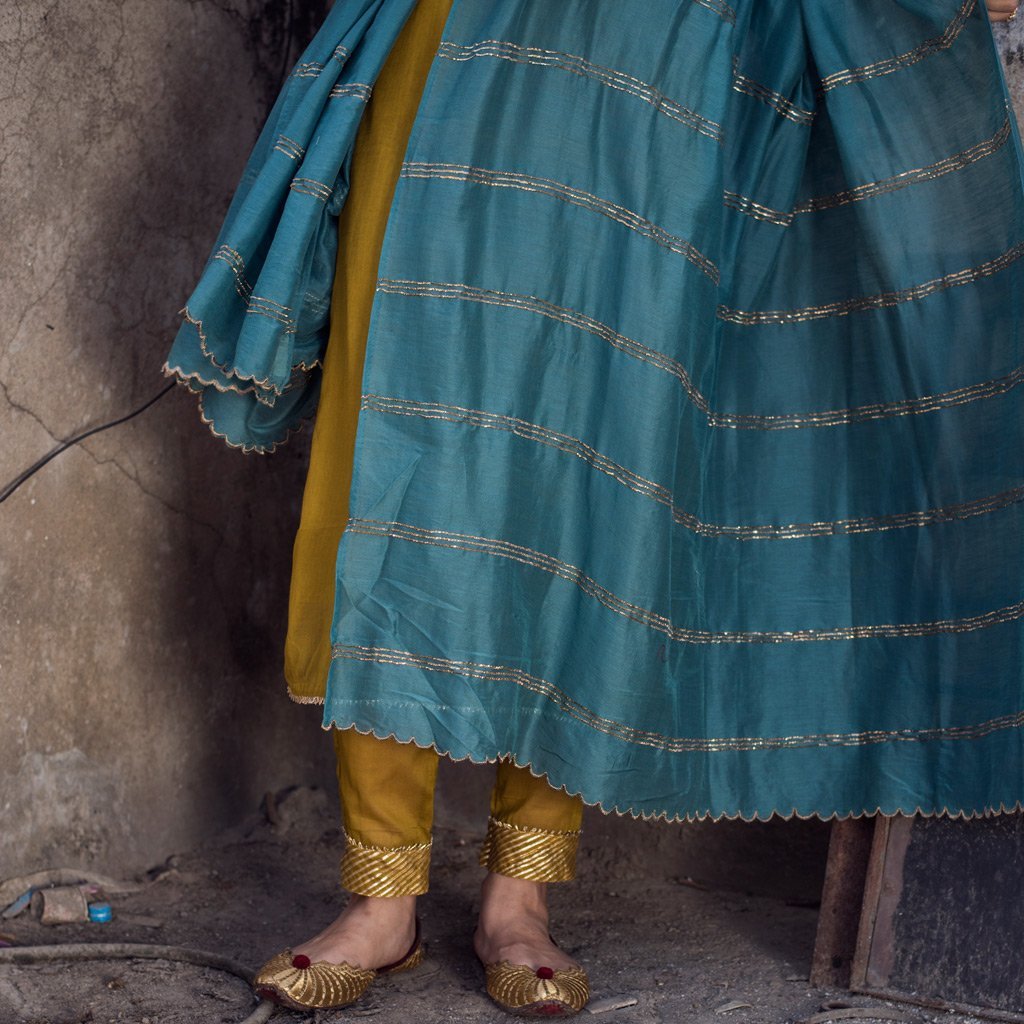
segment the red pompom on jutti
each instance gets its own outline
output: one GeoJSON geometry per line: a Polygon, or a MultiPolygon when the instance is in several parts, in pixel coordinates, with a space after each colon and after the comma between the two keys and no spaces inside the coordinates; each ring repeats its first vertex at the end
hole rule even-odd
{"type": "Polygon", "coordinates": [[[545,966],[537,968],[536,973],[537,977],[542,979],[549,980],[554,977],[554,972],[552,968],[545,966]]]}
{"type": "Polygon", "coordinates": [[[306,955],[299,954],[294,957],[292,961],[292,966],[298,969],[306,969],[310,967],[311,963],[310,959],[306,955]]]}

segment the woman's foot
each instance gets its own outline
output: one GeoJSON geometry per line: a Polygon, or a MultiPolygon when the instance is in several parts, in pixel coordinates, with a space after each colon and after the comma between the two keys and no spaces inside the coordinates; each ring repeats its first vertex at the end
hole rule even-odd
{"type": "Polygon", "coordinates": [[[352,895],[342,913],[318,935],[292,949],[294,956],[305,955],[311,962],[324,961],[333,964],[347,963],[351,965],[373,970],[396,963],[408,953],[415,939],[416,927],[415,918],[416,896],[381,898],[352,895]]]}
{"type": "Polygon", "coordinates": [[[557,970],[579,967],[577,963],[554,944],[549,935],[549,919],[546,897],[547,884],[527,881],[489,872],[482,886],[480,917],[474,939],[474,950],[483,964],[495,964],[503,961],[536,969],[546,967],[557,970]]]}
{"type": "Polygon", "coordinates": [[[583,1009],[590,997],[589,983],[585,972],[566,954],[555,945],[549,935],[546,885],[489,873],[483,885],[480,917],[474,941],[475,952],[485,966],[487,994],[502,1009],[517,1016],[569,1017],[583,1009]]]}
{"type": "Polygon", "coordinates": [[[330,925],[311,940],[276,955],[256,972],[253,985],[258,995],[293,1009],[337,1009],[351,1004],[362,996],[382,969],[403,970],[418,966],[424,959],[415,918],[415,897],[377,898],[353,896],[342,914],[330,925]]]}

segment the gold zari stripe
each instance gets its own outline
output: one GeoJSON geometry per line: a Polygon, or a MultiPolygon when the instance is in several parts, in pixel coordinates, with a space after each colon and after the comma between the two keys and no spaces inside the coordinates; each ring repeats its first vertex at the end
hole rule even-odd
{"type": "Polygon", "coordinates": [[[290,309],[268,298],[254,295],[250,297],[246,313],[260,315],[274,320],[281,324],[285,327],[285,333],[296,333],[297,326],[290,309]]]}
{"type": "Polygon", "coordinates": [[[1024,243],[1019,243],[996,258],[976,266],[952,273],[906,289],[791,310],[746,311],[719,306],[717,316],[723,321],[748,326],[798,323],[878,309],[889,308],[905,303],[919,300],[948,289],[974,283],[1002,271],[1024,256],[1024,243]]]}
{"type": "Polygon", "coordinates": [[[968,149],[925,167],[909,170],[893,176],[836,193],[807,200],[798,204],[789,212],[780,211],[728,190],[724,194],[725,205],[760,220],[786,227],[790,226],[797,215],[827,210],[893,192],[961,170],[999,151],[1011,137],[1011,125],[1008,117],[997,132],[990,138],[968,149]]]}
{"type": "Polygon", "coordinates": [[[341,863],[341,884],[347,891],[370,897],[392,897],[422,894],[428,892],[429,868],[432,843],[416,844],[397,847],[368,846],[347,835],[345,851],[341,863]]]}
{"type": "Polygon", "coordinates": [[[290,188],[294,191],[298,193],[309,195],[324,202],[328,201],[333,193],[333,188],[323,183],[313,179],[297,177],[291,183],[290,188]]]}
{"type": "MultiPolygon", "coordinates": [[[[316,78],[324,69],[325,65],[319,62],[308,62],[297,65],[293,70],[292,77],[303,77],[316,78]]],[[[343,45],[339,45],[332,54],[331,59],[336,60],[344,66],[349,54],[349,50],[343,45]]]]}
{"type": "Polygon", "coordinates": [[[574,456],[634,492],[650,498],[669,509],[673,521],[701,537],[726,537],[744,541],[790,539],[857,534],[911,527],[923,527],[939,523],[963,520],[990,513],[1024,501],[1024,486],[974,500],[926,510],[884,515],[782,525],[724,525],[705,522],[678,507],[671,490],[629,470],[580,439],[520,418],[440,403],[419,402],[373,394],[363,394],[359,408],[388,414],[412,416],[503,431],[574,456]]]}
{"type": "Polygon", "coordinates": [[[690,644],[763,644],[914,637],[971,632],[1024,618],[1024,601],[974,616],[925,622],[788,630],[742,631],[708,631],[677,626],[667,617],[626,600],[600,584],[577,567],[549,554],[505,540],[420,527],[407,523],[350,517],[346,525],[348,533],[391,538],[430,546],[503,558],[549,573],[570,583],[617,615],[663,634],[675,642],[690,644]]]}
{"type": "Polygon", "coordinates": [[[275,143],[274,150],[280,152],[291,159],[297,161],[301,160],[305,152],[304,148],[297,142],[285,136],[280,135],[275,143]]]}
{"type": "Polygon", "coordinates": [[[579,831],[554,831],[511,824],[490,817],[486,837],[480,852],[479,863],[490,872],[534,882],[560,882],[573,880],[576,875],[576,857],[580,835],[579,831]]]}
{"type": "Polygon", "coordinates": [[[447,180],[514,189],[544,195],[602,215],[653,241],[663,248],[682,256],[704,273],[717,285],[720,279],[719,271],[715,264],[689,242],[670,233],[633,211],[561,182],[546,178],[464,165],[418,162],[408,162],[403,165],[401,176],[405,178],[447,180]]]}
{"type": "Polygon", "coordinates": [[[781,116],[797,124],[808,126],[812,124],[816,116],[815,111],[803,109],[794,104],[781,94],[741,73],[735,66],[733,76],[733,90],[749,96],[768,106],[781,116]]]}
{"type": "Polygon", "coordinates": [[[1024,365],[1002,377],[935,394],[889,402],[871,403],[844,409],[772,414],[715,412],[711,409],[709,401],[693,383],[686,368],[675,359],[617,332],[613,328],[582,313],[533,296],[483,289],[460,283],[379,279],[377,289],[382,293],[412,297],[474,302],[530,312],[582,330],[635,358],[675,377],[692,403],[706,418],[711,428],[775,430],[835,426],[899,416],[927,413],[1005,394],[1024,382],[1024,365]]]}
{"type": "Polygon", "coordinates": [[[694,0],[695,3],[717,14],[728,23],[735,24],[736,20],[736,11],[724,0],[694,0]]]}
{"type": "Polygon", "coordinates": [[[214,253],[211,259],[221,261],[227,264],[230,268],[234,277],[236,291],[247,303],[252,293],[252,286],[245,277],[245,268],[244,259],[238,251],[226,245],[221,245],[214,253]]]}
{"type": "Polygon", "coordinates": [[[599,83],[632,96],[649,104],[658,112],[716,141],[722,141],[722,127],[673,100],[652,85],[624,72],[592,63],[581,56],[560,51],[525,46],[508,41],[489,39],[466,45],[446,41],[441,43],[438,53],[439,57],[457,62],[481,58],[493,58],[521,64],[559,69],[599,83]]]}
{"type": "Polygon", "coordinates": [[[822,78],[821,89],[826,92],[837,87],[858,83],[910,67],[926,57],[949,48],[961,33],[976,5],[977,0],[964,0],[958,12],[940,36],[927,40],[911,50],[898,56],[883,59],[868,65],[833,72],[822,78]]]}
{"type": "Polygon", "coordinates": [[[355,97],[359,99],[364,103],[369,102],[372,92],[372,86],[364,83],[348,83],[333,86],[328,98],[334,99],[348,97],[355,97]]]}
{"type": "Polygon", "coordinates": [[[627,743],[663,750],[670,753],[740,752],[818,747],[853,747],[892,742],[923,742],[933,740],[970,740],[982,738],[997,731],[1024,727],[1024,710],[970,725],[865,731],[850,733],[820,733],[774,737],[674,737],[648,730],[639,729],[597,714],[548,681],[512,667],[421,655],[406,651],[363,645],[334,644],[332,650],[333,657],[465,677],[487,683],[509,683],[547,699],[561,711],[589,728],[627,743]]]}

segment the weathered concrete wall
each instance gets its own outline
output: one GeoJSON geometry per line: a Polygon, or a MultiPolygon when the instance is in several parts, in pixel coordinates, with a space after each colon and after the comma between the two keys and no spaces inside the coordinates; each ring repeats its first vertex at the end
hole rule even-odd
{"type": "MultiPolygon", "coordinates": [[[[285,697],[280,668],[290,545],[296,522],[307,442],[298,440],[270,459],[231,452],[199,425],[192,397],[177,391],[135,421],[84,443],[49,465],[0,509],[0,877],[48,865],[92,863],[112,872],[141,868],[255,809],[263,791],[297,783],[330,785],[329,745],[319,731],[317,710],[292,706],[285,697]]],[[[0,9],[0,482],[5,482],[62,438],[131,410],[163,385],[159,372],[181,305],[205,259],[245,157],[285,70],[322,16],[324,0],[6,0],[0,9]]],[[[601,817],[589,816],[589,832],[624,869],[694,876],[720,884],[806,897],[817,885],[827,829],[816,822],[664,826],[601,817]]],[[[445,767],[439,823],[482,826],[488,772],[461,765],[445,767]]],[[[999,33],[1016,96],[1024,101],[1024,21],[999,33]]]]}
{"type": "MultiPolygon", "coordinates": [[[[113,869],[143,866],[255,806],[265,788],[329,778],[329,764],[315,709],[298,709],[285,698],[280,671],[290,539],[296,523],[305,447],[302,441],[269,460],[228,450],[199,424],[193,399],[179,388],[143,416],[61,455],[0,508],[0,876],[49,864],[95,862],[113,869]]],[[[135,408],[164,385],[160,370],[180,308],[208,252],[250,146],[287,67],[324,13],[323,0],[286,3],[276,0],[8,0],[0,6],[0,390],[0,480],[5,482],[63,438],[135,408]]]]}

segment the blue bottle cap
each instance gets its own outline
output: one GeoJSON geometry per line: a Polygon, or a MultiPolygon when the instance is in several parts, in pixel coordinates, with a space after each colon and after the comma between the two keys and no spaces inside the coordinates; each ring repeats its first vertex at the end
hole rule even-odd
{"type": "Polygon", "coordinates": [[[97,923],[105,923],[112,921],[112,909],[109,903],[91,903],[88,908],[90,921],[97,923]]]}

